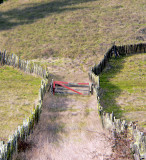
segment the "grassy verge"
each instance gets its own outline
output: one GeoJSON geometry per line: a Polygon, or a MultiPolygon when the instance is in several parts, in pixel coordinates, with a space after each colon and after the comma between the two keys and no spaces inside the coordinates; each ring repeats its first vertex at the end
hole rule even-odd
{"type": "Polygon", "coordinates": [[[101,102],[104,107],[104,111],[110,112],[114,111],[115,116],[119,118],[126,118],[127,120],[138,121],[138,123],[144,127],[146,127],[146,101],[145,97],[146,93],[145,94],[146,86],[146,72],[145,68],[146,64],[146,54],[136,54],[138,55],[134,55],[126,57],[121,57],[117,59],[113,59],[110,61],[110,65],[112,66],[110,70],[105,70],[101,76],[100,75],[101,96],[101,102]]]}
{"type": "Polygon", "coordinates": [[[29,116],[34,103],[36,98],[38,97],[38,93],[40,86],[41,78],[28,75],[18,70],[8,66],[2,66],[4,67],[0,67],[0,140],[2,140],[6,141],[9,135],[13,133],[16,128],[21,124],[24,118],[29,116]]]}

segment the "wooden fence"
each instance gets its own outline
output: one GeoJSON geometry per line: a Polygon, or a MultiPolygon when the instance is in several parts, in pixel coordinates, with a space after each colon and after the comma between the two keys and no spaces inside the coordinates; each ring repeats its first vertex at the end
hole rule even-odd
{"type": "Polygon", "coordinates": [[[40,76],[45,78],[47,73],[47,70],[41,66],[36,63],[33,62],[28,60],[24,60],[17,56],[18,55],[12,54],[7,54],[5,50],[4,52],[0,52],[0,63],[1,67],[3,65],[7,65],[12,66],[16,68],[20,68],[19,69],[24,71],[25,72],[32,74],[33,73],[40,76]]]}
{"type": "Polygon", "coordinates": [[[104,69],[108,63],[108,62],[112,56],[113,53],[112,52],[114,47],[118,50],[120,56],[121,55],[129,55],[139,53],[146,53],[146,43],[142,44],[126,45],[123,46],[113,46],[107,51],[107,52],[104,56],[103,60],[97,65],[94,66],[89,72],[89,78],[92,83],[93,83],[94,89],[97,95],[98,109],[99,112],[102,120],[103,127],[107,128],[109,130],[115,135],[115,133],[120,133],[125,132],[128,130],[131,134],[133,137],[133,143],[131,144],[131,148],[133,152],[134,158],[135,160],[139,160],[146,159],[146,137],[145,133],[141,132],[138,130],[136,125],[132,123],[133,122],[128,123],[124,120],[116,119],[113,113],[107,113],[103,111],[103,107],[100,104],[99,89],[99,75],[104,69]]]}
{"type": "Polygon", "coordinates": [[[9,136],[9,139],[7,143],[5,143],[2,141],[0,141],[0,160],[11,160],[14,153],[17,153],[18,149],[18,146],[20,142],[27,139],[27,138],[33,130],[34,127],[37,123],[40,117],[42,106],[42,104],[43,98],[46,92],[46,90],[48,86],[48,75],[49,77],[48,71],[47,71],[40,66],[30,61],[26,61],[19,58],[14,54],[9,55],[4,51],[5,52],[0,52],[0,65],[8,65],[16,67],[28,73],[33,73],[37,75],[42,76],[43,78],[41,82],[41,86],[39,90],[37,105],[35,106],[31,112],[31,115],[26,119],[24,119],[23,123],[20,127],[19,125],[18,128],[14,133],[14,134],[9,136]]]}
{"type": "Polygon", "coordinates": [[[119,134],[123,133],[127,133],[128,130],[131,135],[132,135],[133,141],[131,144],[131,149],[135,160],[145,160],[146,158],[146,137],[145,133],[138,130],[136,124],[132,123],[134,122],[129,122],[129,123],[125,120],[116,119],[113,113],[108,113],[104,112],[101,105],[100,104],[100,98],[99,96],[97,97],[98,101],[98,108],[102,121],[102,123],[103,127],[107,129],[112,133],[114,140],[116,139],[116,134],[119,133],[119,134]]]}
{"type": "Polygon", "coordinates": [[[104,57],[99,64],[94,66],[93,68],[92,66],[91,73],[92,71],[95,75],[99,75],[103,70],[106,66],[108,62],[113,55],[113,52],[112,54],[114,47],[115,47],[119,54],[120,55],[129,55],[139,53],[146,53],[146,43],[142,44],[142,43],[138,44],[131,45],[117,46],[113,46],[105,53],[104,57]]]}

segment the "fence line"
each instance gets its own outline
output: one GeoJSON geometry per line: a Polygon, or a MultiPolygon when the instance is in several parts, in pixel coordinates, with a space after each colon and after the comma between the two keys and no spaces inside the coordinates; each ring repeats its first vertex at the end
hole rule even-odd
{"type": "Polygon", "coordinates": [[[35,63],[31,61],[21,59],[21,58],[14,54],[7,54],[5,50],[4,52],[0,52],[0,64],[1,66],[6,65],[12,66],[21,69],[19,70],[23,70],[23,71],[31,74],[33,73],[40,76],[45,78],[47,73],[47,70],[45,69],[41,66],[36,63],[35,63]]]}
{"type": "Polygon", "coordinates": [[[138,44],[130,45],[118,46],[113,46],[108,50],[99,64],[94,66],[89,72],[89,78],[92,83],[93,83],[94,89],[97,95],[98,109],[99,112],[102,120],[103,127],[111,131],[114,137],[115,137],[116,134],[114,133],[122,133],[129,131],[133,137],[134,142],[131,144],[131,148],[134,156],[134,159],[137,160],[146,159],[146,135],[142,132],[138,130],[136,125],[134,123],[130,122],[128,123],[124,120],[116,119],[113,113],[107,113],[103,111],[103,107],[100,104],[99,89],[99,75],[103,70],[105,68],[109,61],[112,56],[113,48],[116,47],[119,53],[119,55],[129,55],[137,53],[146,53],[146,43],[142,44],[142,43],[138,44]]]}
{"type": "Polygon", "coordinates": [[[114,47],[115,47],[119,54],[120,55],[129,55],[139,53],[146,53],[146,43],[142,43],[138,44],[130,45],[117,46],[113,45],[105,54],[104,57],[98,65],[96,65],[93,67],[92,68],[90,72],[92,72],[96,75],[99,75],[104,69],[108,63],[113,54],[113,51],[114,47]]]}
{"type": "MultiPolygon", "coordinates": [[[[48,79],[48,72],[40,66],[31,61],[22,60],[22,59],[14,54],[8,55],[5,50],[4,52],[0,52],[0,65],[8,65],[13,66],[19,68],[19,69],[31,74],[33,73],[37,75],[42,76],[43,78],[41,82],[41,86],[39,92],[39,96],[37,105],[36,105],[32,111],[30,116],[26,119],[23,121],[23,125],[22,126],[18,126],[18,128],[14,133],[13,135],[9,136],[9,140],[5,145],[4,142],[0,142],[0,160],[3,160],[12,159],[12,157],[13,153],[18,151],[18,145],[21,140],[26,140],[29,135],[32,131],[34,127],[37,123],[39,119],[42,107],[42,103],[48,84],[47,77],[48,79]]],[[[128,128],[131,132],[133,136],[135,141],[132,145],[132,147],[134,154],[135,159],[142,158],[144,158],[146,150],[146,137],[143,132],[138,131],[138,130],[134,124],[129,124],[128,125],[126,121],[121,121],[120,119],[116,119],[113,114],[102,112],[102,107],[100,104],[100,100],[99,96],[97,95],[98,104],[98,108],[101,116],[102,118],[102,122],[105,128],[107,128],[113,132],[123,132],[128,128]]],[[[89,79],[93,82],[95,90],[96,90],[97,94],[98,94],[99,84],[99,76],[98,76],[103,70],[106,66],[109,60],[112,56],[112,51],[114,46],[112,46],[104,56],[104,58],[98,65],[93,67],[89,73],[89,79]]],[[[116,46],[117,49],[120,55],[126,55],[136,53],[141,53],[146,52],[146,44],[137,44],[135,45],[116,46]]]]}
{"type": "Polygon", "coordinates": [[[11,160],[13,155],[13,154],[18,152],[19,143],[22,141],[27,139],[27,138],[33,130],[34,126],[37,124],[40,117],[41,112],[42,108],[42,102],[46,92],[46,90],[48,86],[48,77],[49,75],[47,70],[36,64],[31,61],[28,61],[20,59],[19,57],[14,54],[8,55],[5,50],[4,52],[0,52],[0,65],[6,65],[13,66],[22,70],[25,72],[32,74],[33,73],[37,75],[42,76],[43,78],[41,82],[41,86],[39,90],[38,99],[37,103],[34,107],[29,117],[23,120],[23,124],[20,126],[18,126],[18,128],[14,133],[14,134],[9,136],[8,142],[5,145],[4,141],[0,141],[0,160],[11,160]]]}

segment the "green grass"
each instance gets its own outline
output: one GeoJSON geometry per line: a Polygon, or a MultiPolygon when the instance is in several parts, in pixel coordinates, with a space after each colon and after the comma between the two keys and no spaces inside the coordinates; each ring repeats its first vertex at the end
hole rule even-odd
{"type": "Polygon", "coordinates": [[[2,66],[4,67],[0,67],[0,115],[0,140],[7,140],[7,139],[9,135],[14,133],[15,129],[17,129],[18,125],[22,124],[24,118],[29,116],[32,109],[34,105],[35,101],[38,97],[38,92],[40,87],[41,79],[42,78],[31,76],[33,75],[28,75],[18,70],[8,66],[2,66]]]}
{"type": "Polygon", "coordinates": [[[83,57],[94,57],[91,59],[98,62],[98,57],[104,54],[106,49],[115,41],[118,45],[121,44],[138,43],[140,42],[138,37],[141,36],[145,40],[144,34],[140,31],[145,28],[146,20],[144,11],[145,7],[145,0],[129,1],[112,0],[108,1],[104,0],[73,0],[69,1],[65,0],[26,0],[22,1],[16,0],[10,0],[0,5],[0,39],[1,49],[5,49],[9,52],[12,52],[22,56],[28,59],[45,57],[47,58],[51,56],[56,57],[70,57],[75,58],[80,56],[83,57]]]}
{"type": "Polygon", "coordinates": [[[144,125],[146,124],[146,104],[145,94],[146,86],[146,72],[145,68],[146,64],[146,54],[136,54],[138,55],[134,55],[126,57],[121,57],[117,59],[113,58],[110,62],[110,63],[112,67],[110,70],[106,70],[102,73],[100,77],[101,97],[101,102],[104,107],[104,111],[110,112],[114,111],[114,113],[117,118],[125,118],[129,120],[135,121],[139,121],[139,124],[144,125]]]}

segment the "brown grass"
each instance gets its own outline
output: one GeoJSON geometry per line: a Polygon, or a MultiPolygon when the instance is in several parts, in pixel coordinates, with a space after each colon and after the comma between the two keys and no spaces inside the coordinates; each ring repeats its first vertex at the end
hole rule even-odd
{"type": "Polygon", "coordinates": [[[146,41],[145,32],[146,19],[145,18],[145,0],[129,1],[112,0],[108,1],[104,0],[74,0],[70,1],[60,0],[40,0],[20,1],[10,0],[0,5],[0,11],[1,15],[0,20],[1,25],[0,28],[0,37],[1,49],[5,49],[9,52],[13,52],[26,58],[39,58],[41,57],[46,58],[59,56],[60,57],[70,57],[79,58],[84,57],[94,60],[93,64],[94,63],[99,61],[97,57],[102,57],[106,49],[115,41],[117,45],[122,44],[137,43],[146,41]]]}

